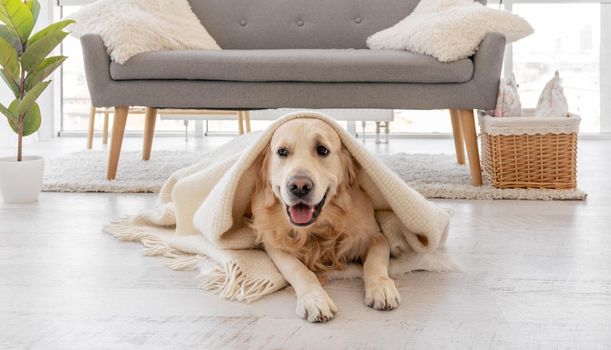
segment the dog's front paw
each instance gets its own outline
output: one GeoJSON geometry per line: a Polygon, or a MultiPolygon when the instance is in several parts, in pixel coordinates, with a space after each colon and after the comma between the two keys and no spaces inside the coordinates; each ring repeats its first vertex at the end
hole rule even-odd
{"type": "Polygon", "coordinates": [[[397,308],[401,301],[400,295],[395,283],[391,278],[386,277],[384,278],[375,278],[365,284],[365,304],[377,310],[391,310],[397,308]]]}
{"type": "Polygon", "coordinates": [[[337,312],[337,308],[333,301],[323,289],[308,292],[298,297],[296,311],[297,315],[310,322],[325,322],[333,318],[337,312]]]}

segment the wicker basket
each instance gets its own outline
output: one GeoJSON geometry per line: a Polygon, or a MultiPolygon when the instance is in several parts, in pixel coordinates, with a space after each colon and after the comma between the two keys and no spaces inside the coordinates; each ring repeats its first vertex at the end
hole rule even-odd
{"type": "Polygon", "coordinates": [[[481,131],[482,160],[484,174],[495,188],[575,189],[577,185],[576,172],[577,144],[577,136],[579,129],[580,117],[573,114],[566,118],[533,118],[534,110],[525,108],[523,117],[503,118],[493,117],[482,111],[478,112],[481,131]]]}

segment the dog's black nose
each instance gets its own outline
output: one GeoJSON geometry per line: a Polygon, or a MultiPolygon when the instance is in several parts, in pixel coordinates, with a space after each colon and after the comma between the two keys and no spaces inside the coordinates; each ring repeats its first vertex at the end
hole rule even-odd
{"type": "Polygon", "coordinates": [[[302,198],[308,195],[312,190],[314,186],[313,181],[309,177],[305,176],[293,176],[288,182],[287,186],[289,191],[298,198],[302,198]]]}

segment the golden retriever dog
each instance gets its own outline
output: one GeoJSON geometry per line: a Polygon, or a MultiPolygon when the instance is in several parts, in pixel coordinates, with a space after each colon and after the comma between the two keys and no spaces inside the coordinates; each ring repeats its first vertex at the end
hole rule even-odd
{"type": "Polygon", "coordinates": [[[337,311],[337,307],[322,286],[316,274],[331,270],[344,268],[347,263],[354,262],[362,263],[365,292],[365,304],[379,310],[388,310],[396,308],[400,302],[400,296],[395,284],[388,274],[389,256],[389,245],[374,217],[374,210],[370,199],[356,182],[359,166],[342,143],[338,134],[326,122],[313,118],[302,118],[286,122],[276,130],[267,149],[261,154],[255,164],[260,170],[260,176],[251,202],[252,226],[268,254],[284,277],[296,291],[297,297],[296,314],[311,322],[324,322],[330,320],[337,311]]]}

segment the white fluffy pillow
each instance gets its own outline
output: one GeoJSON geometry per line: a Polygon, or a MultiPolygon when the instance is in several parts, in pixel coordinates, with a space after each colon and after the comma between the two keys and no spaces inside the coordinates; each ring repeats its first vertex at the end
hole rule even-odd
{"type": "Polygon", "coordinates": [[[85,7],[70,17],[77,22],[71,28],[73,35],[78,37],[87,33],[99,34],[102,38],[112,59],[121,64],[136,54],[151,51],[191,49],[221,49],[202,25],[197,17],[192,11],[187,0],[101,0],[85,7]]]}
{"type": "Polygon", "coordinates": [[[504,11],[492,9],[472,0],[421,0],[413,13],[392,27],[385,29],[370,36],[366,42],[370,49],[383,49],[406,50],[433,56],[443,62],[450,62],[472,56],[487,33],[498,32],[504,34],[509,42],[514,42],[533,33],[533,29],[527,21],[516,15],[504,11]]]}

